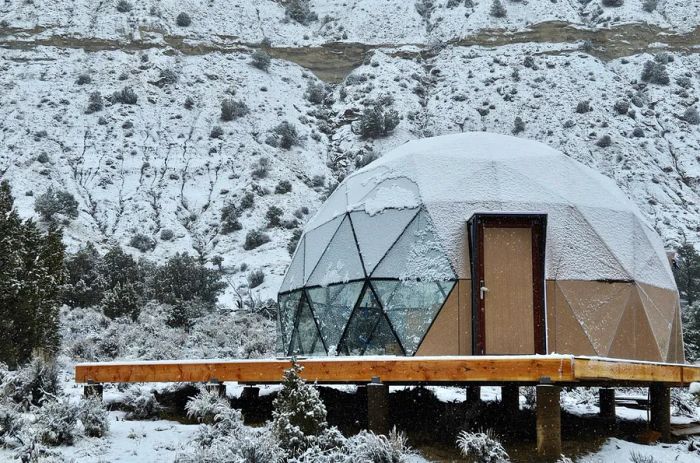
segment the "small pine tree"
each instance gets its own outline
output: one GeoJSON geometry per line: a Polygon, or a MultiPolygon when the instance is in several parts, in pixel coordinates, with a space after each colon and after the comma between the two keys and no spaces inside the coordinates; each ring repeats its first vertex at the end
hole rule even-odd
{"type": "Polygon", "coordinates": [[[385,110],[381,104],[377,103],[365,109],[362,114],[359,121],[359,129],[360,135],[364,138],[379,138],[389,135],[396,127],[399,123],[400,119],[398,113],[394,109],[385,110]]]}
{"type": "Polygon", "coordinates": [[[273,403],[273,412],[272,429],[282,448],[295,456],[300,454],[314,442],[314,437],[320,436],[328,429],[326,408],[320,398],[318,390],[314,387],[305,383],[300,375],[304,368],[294,361],[292,367],[285,371],[281,390],[273,403]]]}
{"type": "Polygon", "coordinates": [[[66,191],[56,190],[50,188],[44,193],[36,198],[34,209],[40,215],[41,219],[47,222],[52,222],[56,219],[55,215],[59,214],[68,220],[78,218],[78,202],[72,194],[66,191]]]}
{"type": "Polygon", "coordinates": [[[686,301],[688,305],[693,305],[695,302],[700,300],[700,256],[693,245],[685,242],[676,252],[676,257],[674,261],[674,274],[680,294],[686,301]]]}
{"type": "Polygon", "coordinates": [[[118,284],[113,288],[105,293],[102,302],[102,307],[104,315],[112,319],[125,316],[129,316],[133,321],[137,320],[140,313],[140,302],[138,294],[131,283],[125,283],[124,285],[118,284]]]}

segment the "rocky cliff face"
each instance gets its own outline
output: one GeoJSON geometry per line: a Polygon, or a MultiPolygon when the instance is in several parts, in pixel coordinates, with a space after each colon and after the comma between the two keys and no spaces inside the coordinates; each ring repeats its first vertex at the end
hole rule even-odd
{"type": "Polygon", "coordinates": [[[274,296],[289,259],[288,242],[342,176],[389,149],[415,138],[471,130],[507,133],[542,141],[615,179],[634,200],[671,247],[685,239],[700,245],[700,75],[698,5],[662,0],[649,12],[651,3],[627,0],[619,7],[569,1],[504,1],[505,17],[493,17],[490,1],[316,0],[308,4],[311,14],[300,18],[290,8],[300,2],[244,1],[59,2],[48,1],[8,1],[0,7],[0,175],[11,182],[23,216],[33,215],[35,199],[49,188],[71,192],[79,202],[79,216],[65,227],[66,240],[72,249],[89,240],[103,246],[118,243],[155,260],[182,250],[209,259],[220,255],[232,287],[244,283],[247,269],[264,269],[265,282],[254,290],[262,297],[274,296]],[[393,131],[377,138],[362,136],[359,118],[365,109],[375,107],[388,114],[395,110],[400,119],[393,131]],[[245,240],[253,229],[268,234],[270,241],[253,248],[245,240]],[[252,65],[255,49],[273,56],[268,70],[252,65]],[[139,233],[153,241],[141,251],[128,246],[139,233]],[[222,120],[222,102],[232,108],[230,120],[222,120]],[[191,20],[187,26],[176,18],[184,11],[191,20]]]}

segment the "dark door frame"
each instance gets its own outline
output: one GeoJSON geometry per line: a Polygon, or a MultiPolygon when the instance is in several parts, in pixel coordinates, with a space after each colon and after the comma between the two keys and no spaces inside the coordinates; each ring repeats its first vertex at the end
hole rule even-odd
{"type": "Polygon", "coordinates": [[[470,259],[472,282],[472,351],[474,355],[485,355],[485,310],[484,301],[480,297],[480,290],[484,275],[483,248],[483,231],[485,227],[495,227],[532,228],[533,303],[534,317],[535,354],[546,354],[547,350],[546,329],[545,288],[545,255],[547,215],[542,213],[504,213],[491,212],[487,213],[476,213],[468,220],[470,259]]]}

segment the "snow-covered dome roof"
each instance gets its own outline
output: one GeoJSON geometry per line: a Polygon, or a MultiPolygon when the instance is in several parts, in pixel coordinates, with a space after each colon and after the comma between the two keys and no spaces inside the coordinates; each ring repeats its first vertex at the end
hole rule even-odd
{"type": "Polygon", "coordinates": [[[417,278],[439,280],[470,277],[466,223],[474,213],[487,212],[547,213],[546,278],[558,280],[597,280],[634,281],[675,290],[675,283],[660,237],[645,222],[639,210],[609,178],[541,143],[504,135],[476,132],[436,137],[408,142],[347,177],[337,188],[306,226],[297,251],[280,290],[284,292],[303,286],[320,286],[369,277],[417,278]]]}

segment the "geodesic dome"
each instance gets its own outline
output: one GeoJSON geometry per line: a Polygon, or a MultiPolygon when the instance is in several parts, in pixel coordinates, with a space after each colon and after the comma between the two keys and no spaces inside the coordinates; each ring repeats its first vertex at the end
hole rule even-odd
{"type": "Polygon", "coordinates": [[[638,209],[610,179],[543,144],[514,137],[483,133],[464,133],[408,142],[346,178],[307,224],[279,291],[281,351],[289,355],[345,355],[394,354],[398,355],[553,352],[663,361],[683,361],[683,353],[678,294],[661,238],[646,223],[638,209]],[[537,217],[542,228],[541,246],[527,238],[518,258],[513,233],[504,227],[485,248],[478,227],[480,216],[537,217]],[[529,304],[530,293],[519,302],[508,299],[509,288],[521,280],[533,285],[534,307],[542,307],[532,317],[519,308],[529,304]],[[538,340],[490,347],[484,339],[496,339],[499,331],[517,339],[518,326],[532,326],[538,340]],[[492,265],[485,253],[498,254],[503,268],[488,276],[497,288],[501,284],[500,299],[472,277],[492,265]],[[541,271],[519,280],[498,279],[506,272],[530,272],[522,256],[537,248],[541,251],[541,271]]]}

